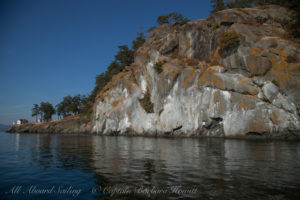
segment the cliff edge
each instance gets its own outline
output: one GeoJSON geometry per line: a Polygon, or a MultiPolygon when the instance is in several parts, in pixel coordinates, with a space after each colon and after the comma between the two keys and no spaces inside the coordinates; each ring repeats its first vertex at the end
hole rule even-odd
{"type": "Polygon", "coordinates": [[[185,24],[166,24],[156,28],[152,31],[144,44],[136,53],[134,63],[118,74],[114,76],[112,80],[98,95],[95,102],[91,125],[91,131],[98,134],[111,135],[124,135],[128,134],[141,135],[168,135],[237,137],[251,135],[270,137],[300,137],[300,61],[299,42],[288,34],[285,27],[289,23],[291,14],[288,9],[273,5],[262,7],[239,9],[230,9],[218,12],[205,19],[189,22],[185,24]]]}

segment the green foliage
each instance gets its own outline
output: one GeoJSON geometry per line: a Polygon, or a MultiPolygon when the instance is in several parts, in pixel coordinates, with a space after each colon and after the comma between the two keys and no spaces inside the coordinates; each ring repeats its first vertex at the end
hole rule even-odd
{"type": "Polygon", "coordinates": [[[239,36],[239,34],[234,31],[226,31],[228,32],[223,32],[219,35],[217,43],[221,50],[222,50],[237,46],[238,45],[240,41],[239,36]]]}
{"type": "Polygon", "coordinates": [[[228,0],[226,4],[228,8],[244,8],[251,7],[252,5],[252,0],[228,0]]]}
{"type": "Polygon", "coordinates": [[[186,23],[190,21],[188,18],[186,18],[181,14],[177,12],[172,12],[174,13],[170,13],[171,18],[171,22],[182,24],[186,23]]]}
{"type": "Polygon", "coordinates": [[[170,13],[166,15],[164,15],[158,16],[157,21],[157,22],[159,25],[171,23],[178,23],[183,24],[189,22],[187,21],[191,21],[187,18],[186,18],[181,14],[177,12],[174,12],[170,13]]]}
{"type": "Polygon", "coordinates": [[[145,95],[144,93],[144,98],[140,100],[139,100],[141,105],[147,113],[153,113],[154,111],[153,107],[153,103],[151,101],[151,97],[149,91],[147,91],[145,95]]]}
{"type": "Polygon", "coordinates": [[[160,61],[156,63],[155,62],[154,67],[155,71],[159,74],[163,71],[163,67],[162,69],[163,64],[165,64],[165,61],[160,61]]]}
{"type": "Polygon", "coordinates": [[[160,25],[164,24],[168,24],[169,22],[169,13],[168,15],[164,15],[158,16],[157,21],[158,24],[160,25]]]}
{"type": "Polygon", "coordinates": [[[223,0],[212,0],[210,1],[213,5],[212,4],[213,10],[209,11],[212,13],[213,13],[226,9],[226,8],[225,4],[223,0]]]}
{"type": "Polygon", "coordinates": [[[77,94],[79,95],[74,95],[76,96],[72,97],[72,104],[70,106],[70,111],[74,114],[79,114],[80,112],[81,107],[82,103],[82,99],[81,95],[77,94]]]}
{"type": "Polygon", "coordinates": [[[155,27],[151,27],[146,31],[149,33],[155,29],[156,28],[158,27],[153,26],[155,27]]]}
{"type": "Polygon", "coordinates": [[[212,10],[209,12],[213,13],[230,8],[243,8],[252,7],[252,4],[253,0],[229,0],[225,2],[222,0],[213,0],[209,1],[212,3],[213,10],[212,10]]]}
{"type": "Polygon", "coordinates": [[[137,32],[138,36],[132,43],[132,47],[134,51],[135,52],[136,52],[138,48],[144,44],[145,40],[145,34],[142,32],[138,32],[138,34],[137,32]]]}
{"type": "Polygon", "coordinates": [[[40,108],[38,104],[34,104],[34,107],[32,109],[32,117],[36,116],[34,117],[36,117],[36,122],[37,120],[37,118],[40,113],[40,108]]]}
{"type": "Polygon", "coordinates": [[[215,30],[219,28],[221,26],[217,23],[213,23],[211,27],[213,31],[214,30],[215,30]]]}
{"type": "Polygon", "coordinates": [[[65,117],[72,114],[78,114],[81,112],[82,108],[83,101],[87,98],[78,94],[79,95],[71,96],[67,96],[63,98],[63,101],[56,105],[56,112],[58,116],[62,116],[65,117]]]}
{"type": "Polygon", "coordinates": [[[117,54],[116,56],[115,54],[115,59],[119,64],[123,66],[123,67],[128,66],[133,62],[134,56],[134,51],[129,49],[127,45],[120,45],[122,46],[118,46],[119,50],[117,54]]]}
{"type": "Polygon", "coordinates": [[[296,6],[299,5],[300,1],[298,0],[254,0],[252,1],[256,7],[258,5],[263,5],[274,4],[278,5],[292,8],[292,6],[296,6]]]}
{"type": "Polygon", "coordinates": [[[93,111],[93,102],[94,104],[93,100],[89,99],[91,98],[90,97],[82,99],[82,104],[80,112],[81,117],[82,116],[91,116],[91,115],[93,111]]]}
{"type": "Polygon", "coordinates": [[[214,23],[210,23],[206,25],[213,30],[215,30],[219,28],[220,26],[220,24],[216,22],[214,23]]]}
{"type": "Polygon", "coordinates": [[[55,110],[53,106],[48,102],[41,102],[40,105],[40,112],[42,113],[42,117],[43,121],[50,121],[52,119],[52,115],[55,114],[55,110]]]}

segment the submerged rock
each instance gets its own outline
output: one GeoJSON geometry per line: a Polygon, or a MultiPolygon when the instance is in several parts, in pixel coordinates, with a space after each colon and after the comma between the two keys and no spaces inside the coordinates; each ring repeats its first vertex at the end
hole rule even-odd
{"type": "Polygon", "coordinates": [[[286,38],[287,33],[284,28],[284,24],[290,20],[289,10],[278,6],[269,6],[262,8],[232,9],[219,12],[203,20],[199,20],[183,24],[166,24],[156,28],[151,32],[144,45],[140,47],[135,56],[135,62],[125,70],[113,77],[112,81],[99,93],[95,103],[91,128],[93,133],[108,135],[113,134],[160,135],[208,136],[235,137],[251,135],[271,137],[300,137],[300,122],[299,118],[300,98],[300,73],[299,43],[286,38]],[[219,40],[225,31],[235,37],[235,44],[219,44],[227,38],[219,40]],[[157,62],[161,65],[163,71],[155,71],[157,62]]]}

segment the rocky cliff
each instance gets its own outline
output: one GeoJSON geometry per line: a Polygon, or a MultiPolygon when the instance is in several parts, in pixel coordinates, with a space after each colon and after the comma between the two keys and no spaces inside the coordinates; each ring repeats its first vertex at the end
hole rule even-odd
{"type": "Polygon", "coordinates": [[[300,71],[299,42],[289,36],[285,28],[290,20],[290,11],[284,8],[276,6],[241,9],[230,9],[219,12],[205,19],[189,22],[185,24],[166,24],[156,28],[152,31],[144,44],[136,53],[134,63],[119,74],[115,75],[112,80],[97,96],[91,126],[92,132],[105,135],[114,134],[160,135],[209,136],[217,136],[236,137],[250,135],[259,135],[269,137],[300,137],[300,71]]]}

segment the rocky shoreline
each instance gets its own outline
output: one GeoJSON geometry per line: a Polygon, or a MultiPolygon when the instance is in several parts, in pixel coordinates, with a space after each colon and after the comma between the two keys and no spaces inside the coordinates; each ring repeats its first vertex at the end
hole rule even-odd
{"type": "Polygon", "coordinates": [[[78,116],[73,116],[63,119],[49,122],[37,123],[36,122],[19,125],[14,125],[7,129],[6,132],[11,133],[24,133],[47,134],[59,134],[78,135],[82,134],[87,135],[91,135],[116,136],[125,136],[132,137],[130,136],[154,137],[177,138],[192,138],[215,137],[219,138],[240,139],[269,139],[300,140],[300,133],[295,132],[285,133],[280,132],[276,133],[266,133],[260,134],[256,133],[252,133],[242,136],[227,136],[223,133],[216,134],[212,135],[201,132],[194,134],[187,134],[178,130],[173,130],[169,132],[145,132],[141,134],[131,130],[124,132],[112,132],[104,134],[105,133],[96,133],[91,130],[90,122],[87,118],[83,118],[78,116]]]}
{"type": "Polygon", "coordinates": [[[40,123],[36,122],[19,125],[14,125],[7,129],[6,132],[15,133],[46,133],[63,134],[70,133],[74,134],[83,133],[90,133],[90,123],[88,119],[83,117],[77,116],[70,116],[63,119],[49,122],[44,122],[40,123]]]}

